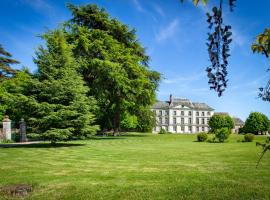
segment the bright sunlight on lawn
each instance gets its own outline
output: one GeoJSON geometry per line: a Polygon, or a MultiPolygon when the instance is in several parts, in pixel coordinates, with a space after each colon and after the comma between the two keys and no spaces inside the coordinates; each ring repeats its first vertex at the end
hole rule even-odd
{"type": "MultiPolygon", "coordinates": [[[[135,134],[126,136],[114,137],[102,137],[86,141],[73,141],[53,148],[48,144],[38,144],[22,147],[0,148],[0,186],[19,184],[29,184],[33,186],[33,190],[26,199],[69,199],[74,200],[83,199],[270,199],[270,156],[268,152],[258,167],[256,165],[261,149],[255,146],[255,142],[249,143],[236,142],[244,136],[231,136],[229,143],[197,143],[195,135],[167,135],[135,134]]],[[[257,137],[255,141],[265,141],[264,137],[257,137]]],[[[6,199],[5,195],[1,194],[0,199],[6,199]]]]}

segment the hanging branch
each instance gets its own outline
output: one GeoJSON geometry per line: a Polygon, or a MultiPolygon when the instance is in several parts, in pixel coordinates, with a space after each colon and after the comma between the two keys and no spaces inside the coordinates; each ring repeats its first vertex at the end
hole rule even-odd
{"type": "Polygon", "coordinates": [[[227,71],[229,52],[230,51],[229,44],[232,42],[231,35],[232,37],[231,26],[223,24],[222,11],[222,0],[220,0],[220,5],[219,10],[216,6],[212,10],[213,14],[207,13],[207,17],[208,17],[207,21],[209,25],[210,33],[208,33],[208,42],[206,43],[208,47],[208,52],[211,63],[211,66],[207,67],[206,71],[209,79],[208,83],[209,83],[211,89],[215,90],[220,98],[227,87],[227,83],[228,81],[227,77],[228,73],[227,71]]]}

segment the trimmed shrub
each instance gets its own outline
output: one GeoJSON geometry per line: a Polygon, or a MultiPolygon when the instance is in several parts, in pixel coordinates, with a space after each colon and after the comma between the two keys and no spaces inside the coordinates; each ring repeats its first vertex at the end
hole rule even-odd
{"type": "Polygon", "coordinates": [[[208,136],[208,134],[203,132],[202,133],[198,133],[197,136],[197,141],[199,142],[203,142],[207,140],[208,136]]]}
{"type": "Polygon", "coordinates": [[[159,132],[159,134],[166,134],[168,132],[166,130],[162,128],[159,132]]]}
{"type": "Polygon", "coordinates": [[[255,136],[255,135],[251,133],[248,133],[244,135],[244,139],[243,142],[252,142],[254,140],[255,136]]]}
{"type": "Polygon", "coordinates": [[[220,128],[222,129],[217,129],[215,132],[215,138],[217,138],[219,142],[223,142],[228,139],[230,134],[231,134],[230,130],[227,128],[220,128]]]}

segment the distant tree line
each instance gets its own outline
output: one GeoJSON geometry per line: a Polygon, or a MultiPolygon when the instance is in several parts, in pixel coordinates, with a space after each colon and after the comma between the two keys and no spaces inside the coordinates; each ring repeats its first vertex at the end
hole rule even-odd
{"type": "Polygon", "coordinates": [[[99,131],[113,131],[114,135],[118,134],[121,129],[127,130],[150,131],[155,124],[155,118],[149,107],[156,101],[156,92],[160,79],[160,73],[149,69],[149,56],[146,55],[145,50],[138,41],[135,31],[117,20],[110,17],[108,13],[94,5],[76,6],[69,3],[68,7],[71,11],[72,17],[57,29],[47,31],[41,36],[45,43],[37,49],[34,61],[39,69],[33,74],[26,69],[19,71],[11,69],[10,65],[19,62],[12,59],[10,54],[0,47],[0,119],[5,115],[10,115],[12,119],[18,121],[22,116],[26,121],[32,136],[48,139],[54,142],[65,140],[88,137],[95,134],[99,131]]]}

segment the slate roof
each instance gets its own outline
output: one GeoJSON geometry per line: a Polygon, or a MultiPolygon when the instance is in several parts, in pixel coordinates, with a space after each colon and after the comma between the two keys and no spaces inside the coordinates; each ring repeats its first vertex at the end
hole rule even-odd
{"type": "Polygon", "coordinates": [[[234,117],[233,116],[234,124],[237,125],[244,125],[244,123],[240,118],[234,117]]]}
{"type": "Polygon", "coordinates": [[[211,111],[215,110],[206,104],[204,103],[191,102],[189,99],[181,98],[175,98],[171,104],[170,105],[169,101],[158,101],[151,107],[154,109],[160,109],[173,108],[178,106],[181,105],[188,107],[192,109],[199,110],[207,110],[211,111]]]}

